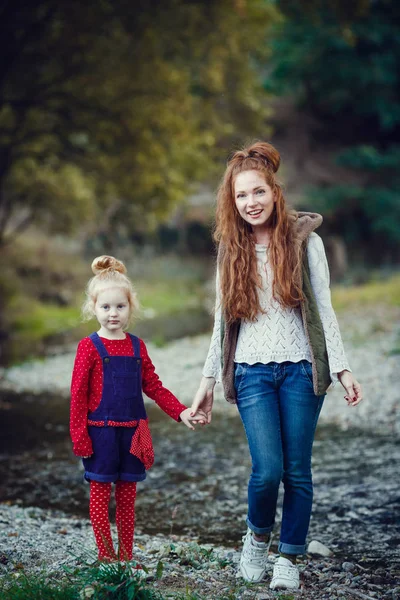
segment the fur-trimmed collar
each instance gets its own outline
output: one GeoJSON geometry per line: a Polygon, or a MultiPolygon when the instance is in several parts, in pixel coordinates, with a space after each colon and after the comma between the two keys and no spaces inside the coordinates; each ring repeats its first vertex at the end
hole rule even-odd
{"type": "Polygon", "coordinates": [[[316,213],[299,211],[292,216],[293,222],[293,226],[297,239],[301,242],[307,239],[310,234],[322,224],[323,218],[320,214],[316,213]]]}

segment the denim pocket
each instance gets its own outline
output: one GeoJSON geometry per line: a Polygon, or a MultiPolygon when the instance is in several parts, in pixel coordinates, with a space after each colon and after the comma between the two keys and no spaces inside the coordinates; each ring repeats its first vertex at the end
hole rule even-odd
{"type": "Polygon", "coordinates": [[[234,385],[236,393],[237,395],[240,391],[241,385],[243,381],[245,375],[247,371],[248,365],[247,363],[235,363],[234,380],[234,385]]]}
{"type": "Polygon", "coordinates": [[[312,365],[309,361],[305,360],[300,361],[301,369],[301,370],[306,379],[308,380],[311,385],[313,385],[313,378],[312,365]]]}

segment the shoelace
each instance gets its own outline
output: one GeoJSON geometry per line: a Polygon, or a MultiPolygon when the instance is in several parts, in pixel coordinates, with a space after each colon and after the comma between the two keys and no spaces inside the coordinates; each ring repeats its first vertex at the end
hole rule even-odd
{"type": "MultiPolygon", "coordinates": [[[[258,548],[252,545],[250,539],[248,546],[244,548],[243,554],[253,562],[259,566],[264,567],[266,560],[266,552],[267,548],[263,549],[264,548],[258,548]]],[[[242,539],[245,544],[248,533],[247,533],[242,539]]]]}
{"type": "Polygon", "coordinates": [[[285,565],[275,564],[274,567],[274,572],[273,576],[276,577],[288,576],[289,575],[291,577],[295,576],[297,579],[298,570],[296,569],[298,568],[293,565],[289,566],[290,565],[285,565]]]}

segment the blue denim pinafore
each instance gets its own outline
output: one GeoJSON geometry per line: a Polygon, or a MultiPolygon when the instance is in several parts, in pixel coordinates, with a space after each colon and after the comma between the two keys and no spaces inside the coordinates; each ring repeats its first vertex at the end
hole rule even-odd
{"type": "Polygon", "coordinates": [[[137,427],[109,426],[109,421],[123,422],[138,421],[142,419],[147,419],[142,392],[142,360],[140,356],[140,344],[138,338],[130,334],[134,352],[134,356],[112,356],[108,354],[106,348],[96,332],[89,336],[101,357],[103,366],[103,389],[100,404],[96,409],[88,414],[88,421],[103,421],[105,426],[98,426],[88,425],[88,430],[93,446],[93,454],[88,458],[83,460],[85,471],[85,479],[103,482],[114,482],[118,480],[131,481],[140,481],[146,478],[145,466],[139,458],[130,453],[132,439],[137,427]]]}

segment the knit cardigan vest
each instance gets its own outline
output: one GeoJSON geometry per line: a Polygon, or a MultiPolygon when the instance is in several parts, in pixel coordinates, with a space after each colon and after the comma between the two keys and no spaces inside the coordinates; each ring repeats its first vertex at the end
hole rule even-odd
{"type": "MultiPolygon", "coordinates": [[[[299,212],[292,217],[296,243],[301,246],[302,258],[302,267],[298,282],[303,292],[304,300],[300,302],[300,307],[303,324],[310,348],[312,360],[313,385],[314,393],[318,396],[324,395],[331,383],[329,364],[324,332],[310,278],[310,272],[307,254],[307,241],[310,234],[321,225],[323,219],[321,215],[315,213],[299,212]]],[[[221,324],[221,357],[222,383],[226,400],[232,404],[236,404],[236,393],[234,385],[234,359],[240,325],[240,319],[230,323],[226,323],[222,311],[221,324]]],[[[217,263],[221,262],[224,250],[221,244],[218,251],[217,263]]]]}

